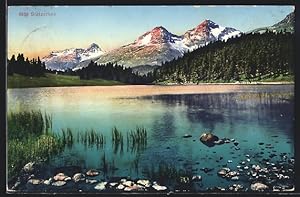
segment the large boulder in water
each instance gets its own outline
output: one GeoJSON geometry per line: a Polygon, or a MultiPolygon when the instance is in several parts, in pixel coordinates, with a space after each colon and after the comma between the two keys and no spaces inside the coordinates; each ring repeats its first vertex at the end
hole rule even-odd
{"type": "Polygon", "coordinates": [[[215,141],[218,141],[219,139],[219,138],[211,133],[203,133],[200,137],[200,141],[204,144],[210,147],[214,146],[215,145],[215,141]]]}

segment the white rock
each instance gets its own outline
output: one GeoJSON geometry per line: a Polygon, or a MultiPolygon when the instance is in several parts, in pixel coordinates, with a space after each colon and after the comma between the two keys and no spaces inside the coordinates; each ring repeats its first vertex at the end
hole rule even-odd
{"type": "Polygon", "coordinates": [[[122,190],[126,187],[125,186],[121,184],[120,183],[117,187],[117,189],[122,190]]]}
{"type": "Polygon", "coordinates": [[[78,173],[74,174],[74,175],[72,179],[74,180],[74,182],[84,181],[85,179],[85,175],[81,173],[78,173]]]}
{"type": "Polygon", "coordinates": [[[286,192],[290,192],[295,191],[295,187],[294,187],[290,189],[283,189],[282,191],[286,192]]]}
{"type": "Polygon", "coordinates": [[[55,186],[59,186],[57,187],[65,185],[67,183],[64,181],[55,181],[57,182],[53,182],[52,185],[55,186]]]}
{"type": "Polygon", "coordinates": [[[168,189],[167,188],[166,186],[161,186],[157,184],[156,184],[152,186],[155,190],[159,191],[163,191],[168,189]]]}
{"type": "Polygon", "coordinates": [[[262,183],[256,182],[258,183],[251,184],[251,189],[254,191],[263,191],[269,188],[268,186],[262,183]]]}
{"type": "Polygon", "coordinates": [[[227,177],[233,177],[239,174],[235,171],[232,171],[226,174],[227,177]]]}
{"type": "Polygon", "coordinates": [[[192,180],[195,181],[201,181],[202,179],[203,178],[199,175],[196,175],[192,177],[192,180]]]}
{"type": "Polygon", "coordinates": [[[57,174],[52,178],[56,181],[63,181],[67,178],[69,177],[67,176],[63,173],[59,173],[57,174]]]}
{"type": "Polygon", "coordinates": [[[125,187],[124,191],[139,191],[144,189],[144,187],[140,185],[134,184],[134,185],[127,187],[125,187]]]}
{"type": "Polygon", "coordinates": [[[37,179],[31,179],[27,182],[32,184],[34,185],[37,185],[43,182],[43,180],[37,179]]]}
{"type": "Polygon", "coordinates": [[[94,188],[97,190],[100,190],[101,191],[106,189],[106,187],[105,187],[107,183],[108,182],[102,182],[98,183],[94,188]]]}
{"type": "Polygon", "coordinates": [[[238,176],[234,176],[230,179],[235,181],[239,180],[239,177],[238,176]]]}
{"type": "Polygon", "coordinates": [[[148,180],[138,180],[137,183],[146,187],[150,187],[151,185],[150,181],[148,180]]]}
{"type": "Polygon", "coordinates": [[[98,176],[100,174],[97,170],[93,169],[91,169],[87,171],[86,174],[88,176],[98,176]]]}
{"type": "Polygon", "coordinates": [[[51,182],[49,180],[45,180],[43,183],[46,185],[50,185],[51,182]]]}
{"type": "Polygon", "coordinates": [[[133,185],[135,183],[131,181],[126,181],[121,183],[123,184],[123,185],[127,187],[129,187],[133,185]]]}
{"type": "Polygon", "coordinates": [[[30,162],[26,164],[23,168],[24,171],[28,173],[32,173],[34,170],[34,168],[35,162],[30,162]]]}
{"type": "Polygon", "coordinates": [[[65,181],[69,181],[72,180],[71,177],[67,177],[63,180],[65,181]]]}
{"type": "Polygon", "coordinates": [[[93,179],[86,179],[86,183],[93,184],[99,182],[97,180],[93,179]]]}
{"type": "Polygon", "coordinates": [[[117,185],[119,183],[115,182],[113,182],[108,184],[111,184],[109,185],[113,187],[117,185]]]}

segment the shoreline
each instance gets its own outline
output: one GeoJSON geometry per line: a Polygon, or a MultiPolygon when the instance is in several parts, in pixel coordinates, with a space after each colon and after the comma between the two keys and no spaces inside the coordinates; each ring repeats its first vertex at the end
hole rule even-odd
{"type": "Polygon", "coordinates": [[[180,84],[173,83],[161,84],[160,83],[154,84],[140,84],[136,85],[132,84],[125,84],[119,85],[121,84],[115,85],[70,85],[60,86],[62,85],[56,86],[40,86],[20,87],[8,87],[7,85],[6,89],[19,89],[38,88],[48,88],[61,87],[65,88],[80,87],[116,87],[120,86],[124,87],[129,86],[134,86],[138,87],[145,86],[150,86],[155,87],[155,86],[159,87],[163,86],[172,87],[198,86],[209,85],[213,86],[214,85],[295,85],[295,82],[290,82],[286,81],[286,82],[249,82],[229,83],[200,83],[196,84],[192,83],[180,84]]]}
{"type": "Polygon", "coordinates": [[[293,85],[296,83],[294,82],[290,82],[286,81],[280,82],[273,81],[275,82],[243,82],[227,83],[223,83],[219,82],[215,83],[197,83],[199,84],[192,83],[178,84],[174,83],[160,84],[156,84],[154,85],[169,86],[189,86],[206,85],[293,85]]]}

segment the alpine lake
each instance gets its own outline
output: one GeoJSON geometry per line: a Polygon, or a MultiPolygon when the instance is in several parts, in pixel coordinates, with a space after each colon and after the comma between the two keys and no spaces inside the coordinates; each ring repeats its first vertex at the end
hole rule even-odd
{"type": "Polygon", "coordinates": [[[56,87],[11,89],[7,90],[7,108],[8,112],[39,110],[52,115],[52,131],[60,135],[63,129],[70,129],[73,133],[74,139],[73,143],[67,146],[59,153],[51,156],[49,160],[39,164],[38,170],[27,179],[28,183],[19,183],[17,192],[56,192],[93,193],[102,192],[106,193],[117,192],[193,192],[230,191],[236,192],[267,191],[271,192],[282,191],[294,191],[294,85],[289,84],[273,85],[240,85],[230,84],[226,85],[202,84],[202,85],[158,86],[139,85],[135,86],[97,86],[75,87],[56,87]],[[103,136],[104,141],[100,145],[81,141],[79,136],[83,136],[90,129],[103,136]],[[81,173],[81,180],[74,183],[73,179],[58,186],[52,178],[60,172],[67,177],[73,177],[75,173],[81,173]],[[211,133],[223,142],[209,147],[200,141],[200,136],[204,133],[211,133]],[[139,139],[134,143],[132,132],[141,129],[143,139],[139,139]],[[92,169],[97,173],[90,177],[85,173],[92,169]],[[114,129],[118,130],[119,136],[118,140],[113,137],[114,129]],[[33,178],[41,181],[35,184],[33,178]]]}

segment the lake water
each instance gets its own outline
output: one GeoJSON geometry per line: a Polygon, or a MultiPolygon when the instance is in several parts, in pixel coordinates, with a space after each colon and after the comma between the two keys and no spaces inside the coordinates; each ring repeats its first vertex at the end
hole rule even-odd
{"type": "MultiPolygon", "coordinates": [[[[76,143],[71,147],[66,148],[62,154],[53,158],[49,162],[49,169],[65,166],[79,166],[84,169],[101,169],[104,154],[108,165],[115,167],[100,179],[103,179],[114,176],[130,176],[134,178],[148,177],[146,170],[157,167],[159,163],[167,163],[178,169],[188,170],[194,175],[200,175],[204,178],[197,190],[215,186],[225,186],[235,182],[225,180],[217,175],[217,171],[223,166],[234,168],[242,161],[247,161],[245,155],[249,153],[251,161],[246,165],[260,164],[262,158],[269,158],[269,154],[276,154],[271,160],[280,160],[280,153],[285,153],[290,157],[294,156],[294,85],[199,85],[197,86],[123,86],[101,87],[63,87],[12,89],[8,89],[8,111],[39,110],[53,115],[53,128],[54,132],[60,133],[62,128],[70,128],[77,132],[84,132],[88,129],[93,129],[106,135],[106,143],[103,148],[87,147],[80,143],[76,143]],[[135,150],[125,145],[123,151],[114,149],[111,142],[111,129],[116,126],[124,135],[125,142],[128,131],[134,130],[137,126],[147,128],[147,145],[145,149],[135,150]],[[199,136],[206,131],[210,131],[221,138],[235,139],[238,143],[238,149],[231,143],[211,147],[207,147],[199,141],[199,136]],[[202,168],[212,168],[211,172],[205,173],[202,168]],[[186,134],[191,134],[191,138],[182,138],[186,134]],[[272,149],[267,148],[266,144],[271,144],[272,149]],[[263,145],[259,145],[262,141],[263,145]]],[[[237,182],[247,184],[242,179],[237,182]]]]}

